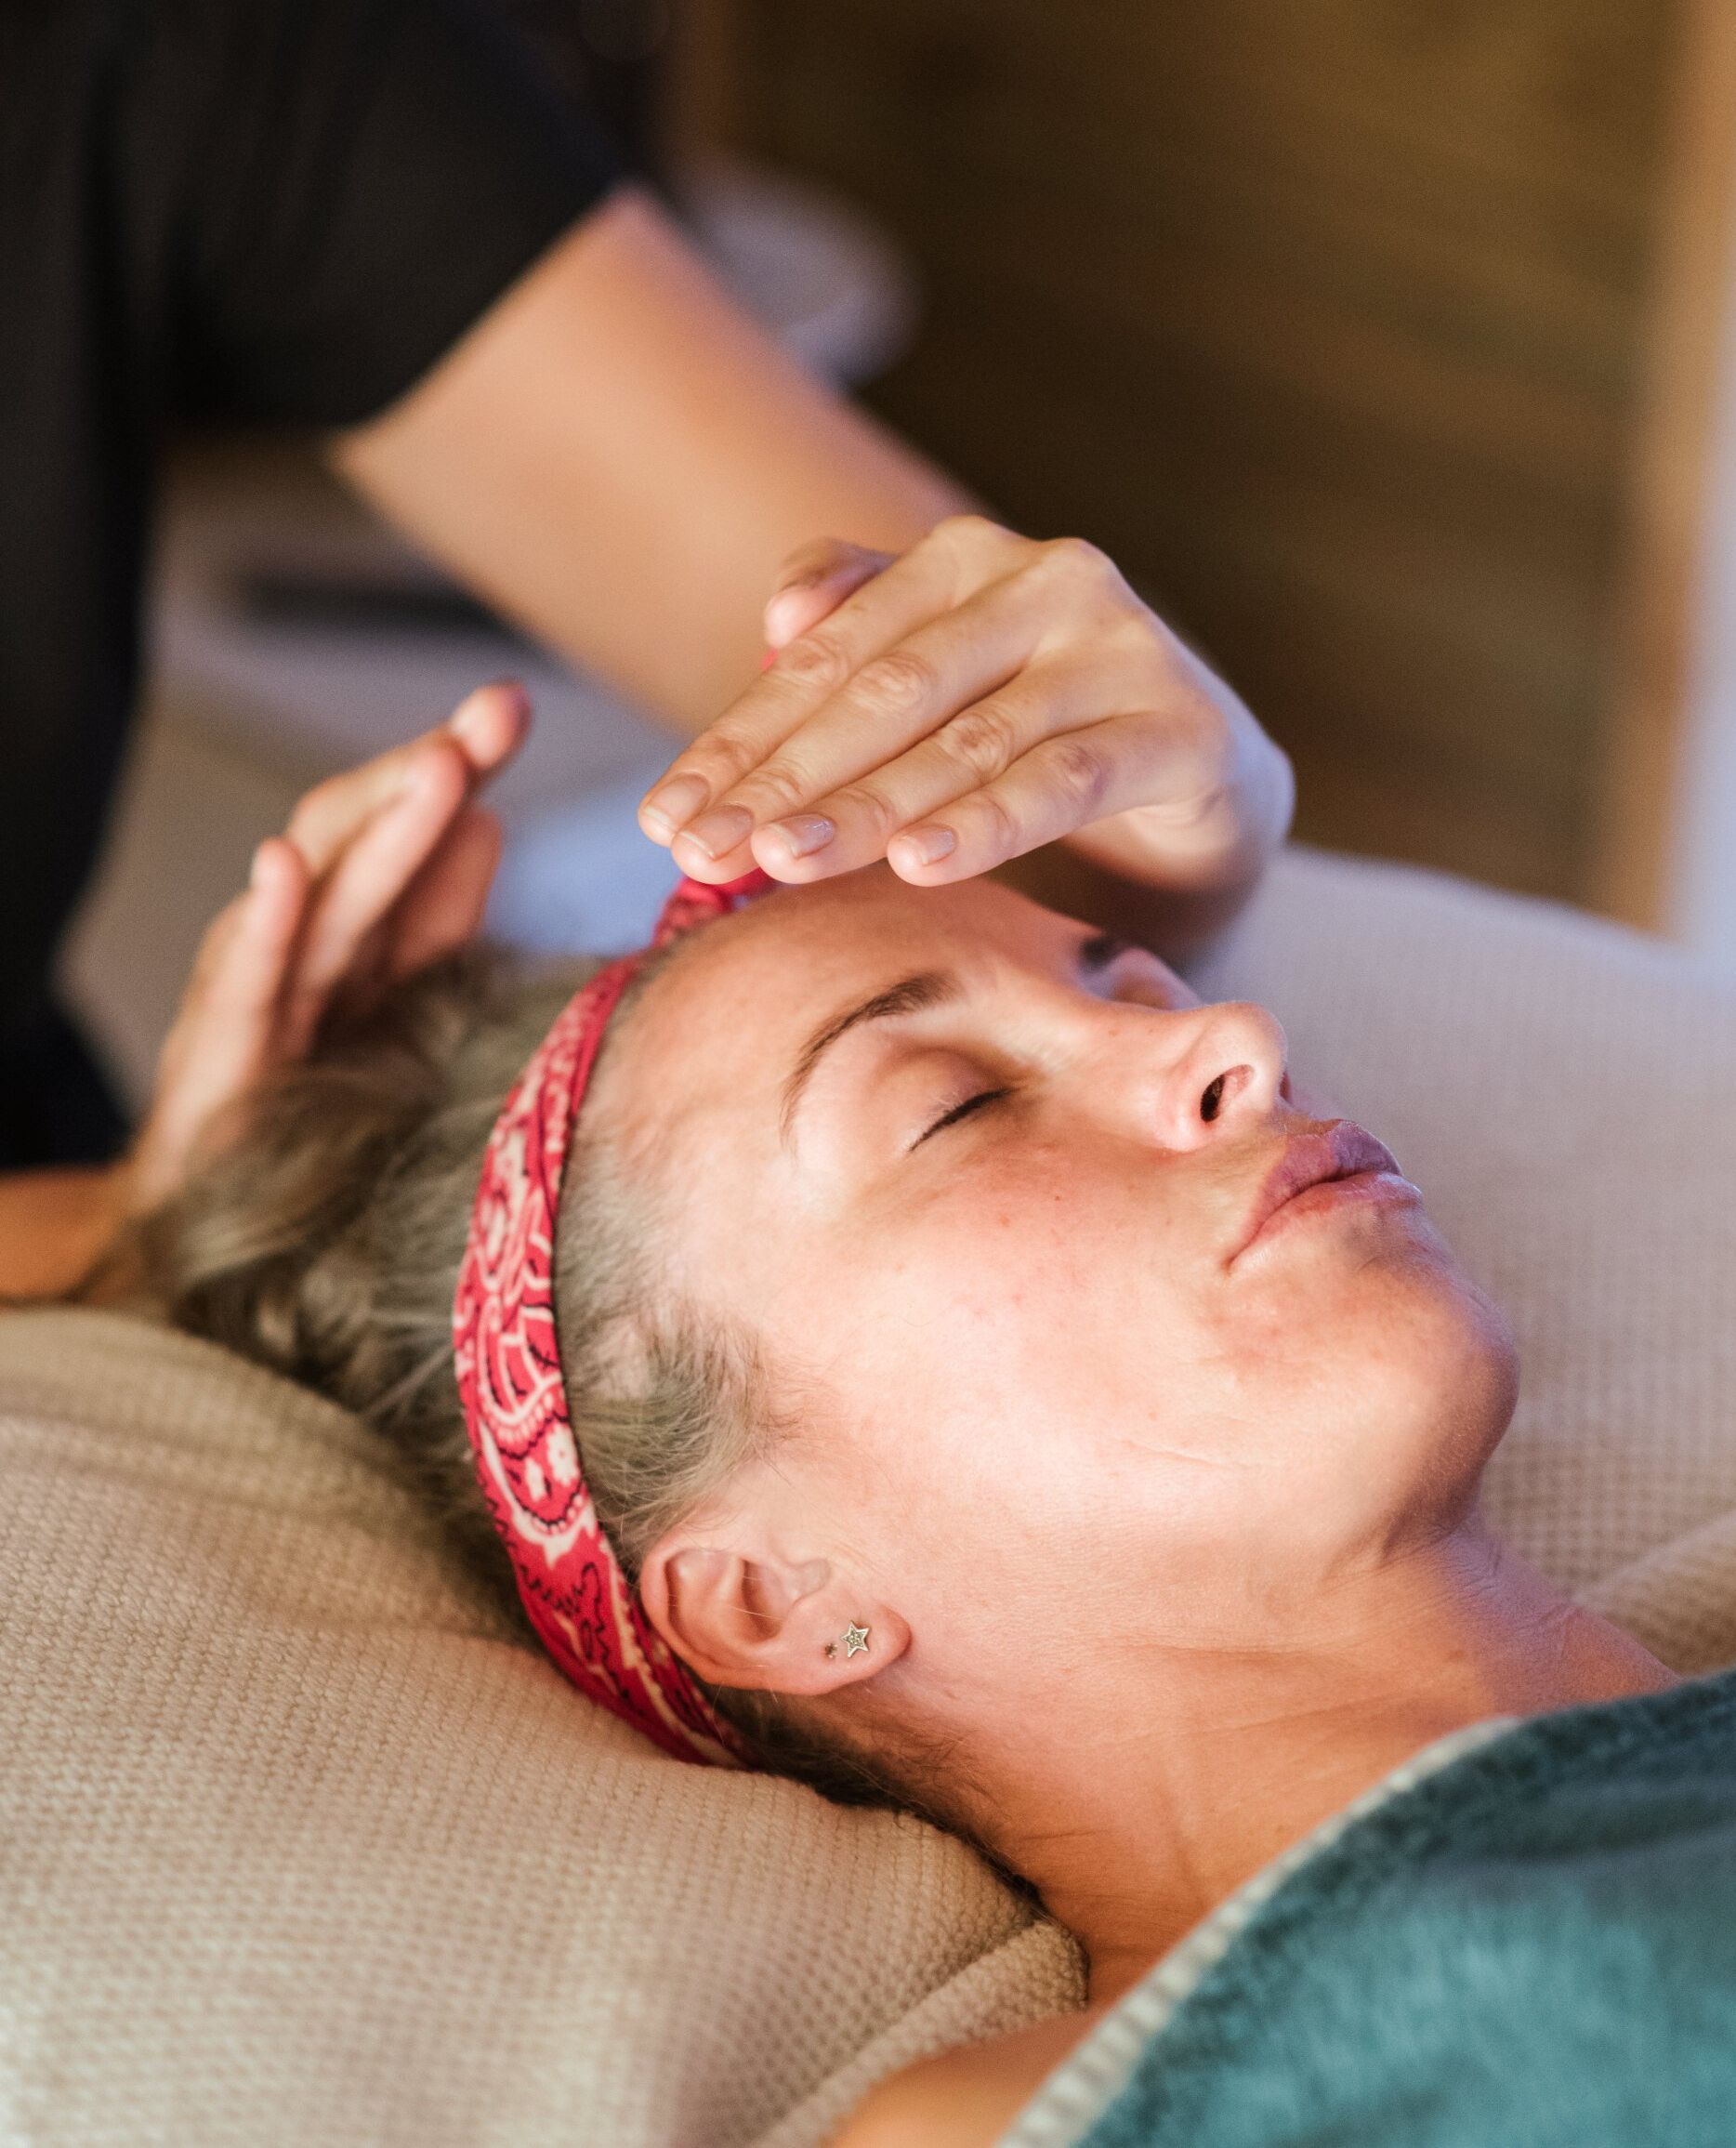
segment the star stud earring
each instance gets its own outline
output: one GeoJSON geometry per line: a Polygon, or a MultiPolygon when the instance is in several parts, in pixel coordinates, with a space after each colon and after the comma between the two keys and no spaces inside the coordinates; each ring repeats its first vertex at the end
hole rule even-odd
{"type": "Polygon", "coordinates": [[[871,1628],[852,1623],[839,1640],[827,1643],[825,1653],[828,1658],[836,1658],[841,1646],[848,1657],[854,1657],[857,1654],[865,1652],[868,1648],[871,1628]]]}

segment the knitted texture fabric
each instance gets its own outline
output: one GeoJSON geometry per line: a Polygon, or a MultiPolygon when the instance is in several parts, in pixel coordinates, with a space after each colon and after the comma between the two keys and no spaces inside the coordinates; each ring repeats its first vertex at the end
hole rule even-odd
{"type": "MultiPolygon", "coordinates": [[[[921,2055],[1079,2002],[1070,1944],[959,1845],[912,1820],[836,1809],[789,1783],[682,1766],[580,1699],[454,1571],[378,1443],[347,1416],[208,1347],[112,1315],[55,1311],[0,1316],[0,2142],[51,2148],[144,2143],[450,2148],[814,2148],[873,2080],[921,2055]]],[[[1688,1671],[1736,1659],[1736,1012],[1664,951],[1586,921],[1414,874],[1292,853],[1202,985],[1268,1001],[1284,1019],[1303,1077],[1389,1140],[1466,1259],[1514,1314],[1527,1369],[1519,1417],[1491,1477],[1491,1509],[1525,1552],[1688,1671]]]]}
{"type": "Polygon", "coordinates": [[[813,2148],[881,2072],[1080,2001],[1073,1949],[959,1843],[900,1815],[837,1809],[793,1783],[677,1761],[584,1699],[451,1568],[376,1440],[360,1422],[209,1346],[110,1314],[56,1311],[0,1315],[0,2141],[14,2148],[96,2148],[96,2143],[262,2148],[813,2148]]]}

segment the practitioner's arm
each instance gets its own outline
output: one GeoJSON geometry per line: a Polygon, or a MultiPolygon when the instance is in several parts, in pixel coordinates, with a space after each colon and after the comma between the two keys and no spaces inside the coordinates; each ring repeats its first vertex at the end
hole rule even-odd
{"type": "Polygon", "coordinates": [[[0,1300],[55,1297],[73,1288],[92,1269],[129,1216],[124,1174],[119,1166],[31,1170],[0,1175],[0,1300]]]}
{"type": "Polygon", "coordinates": [[[1130,591],[1103,555],[1076,541],[1037,545],[973,515],[962,488],[805,373],[720,288],[685,237],[645,195],[625,188],[555,245],[396,406],[334,443],[335,465],[401,527],[479,591],[690,735],[708,728],[670,771],[691,782],[681,805],[653,795],[643,824],[697,877],[725,879],[757,860],[781,879],[814,878],[884,855],[919,883],[965,876],[1065,836],[1074,850],[1068,900],[1179,954],[1236,905],[1288,824],[1289,767],[1242,704],[1130,591]],[[796,858],[769,824],[799,822],[798,839],[828,817],[839,824],[831,847],[796,858]],[[927,866],[910,863],[911,841],[940,827],[954,838],[952,853],[927,866]],[[704,815],[717,807],[751,817],[728,839],[704,815]],[[756,678],[766,635],[787,649],[770,675],[756,678]],[[828,530],[854,543],[815,543],[828,530]]]}
{"type": "Polygon", "coordinates": [[[284,835],[260,846],[248,889],[222,911],[205,934],[178,1016],[162,1052],[151,1109],[131,1154],[107,1169],[35,1171],[0,1176],[0,1298],[48,1298],[73,1290],[88,1276],[125,1225],[174,1193],[190,1168],[235,1129],[263,1081],[307,1050],[328,1010],[354,1004],[468,941],[478,929],[499,853],[499,828],[476,800],[479,789],[519,748],[529,711],[518,688],[493,685],[470,696],[446,725],[312,790],[299,804],[284,835]]]}
{"type": "Polygon", "coordinates": [[[838,529],[893,553],[906,548],[940,519],[970,505],[965,490],[805,370],[725,292],[680,229],[646,193],[625,186],[572,229],[484,314],[427,376],[384,414],[333,441],[335,467],[423,548],[549,644],[613,683],[684,737],[699,732],[756,672],[763,605],[786,555],[822,532],[838,529]]]}

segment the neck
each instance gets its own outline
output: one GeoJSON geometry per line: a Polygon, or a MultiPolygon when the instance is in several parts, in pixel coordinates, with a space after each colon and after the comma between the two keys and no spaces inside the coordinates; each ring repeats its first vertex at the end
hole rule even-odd
{"type": "Polygon", "coordinates": [[[1453,1536],[1335,1588],[1311,1625],[1286,1622],[1282,1649],[1161,1651],[1130,1635],[1068,1676],[1065,1712],[1034,1693],[1017,1744],[989,1748],[979,1779],[988,1844],[1038,1887],[1047,1906],[1080,1940],[1089,1957],[1091,2002],[1109,2003],[1244,1880],[1422,1748],[1466,1725],[1657,1690],[1673,1677],[1624,1634],[1571,1602],[1473,1520],[1453,1536]]]}

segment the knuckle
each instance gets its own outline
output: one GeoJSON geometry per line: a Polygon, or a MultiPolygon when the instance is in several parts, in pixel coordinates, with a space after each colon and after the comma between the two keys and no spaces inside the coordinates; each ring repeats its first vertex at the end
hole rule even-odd
{"type": "Polygon", "coordinates": [[[1060,740],[1055,745],[1050,763],[1055,787],[1064,801],[1085,820],[1091,818],[1103,798],[1109,781],[1109,771],[1105,760],[1096,748],[1081,740],[1060,740]]]}
{"type": "Polygon", "coordinates": [[[1004,537],[1008,534],[990,518],[976,512],[960,512],[944,518],[932,528],[931,536],[952,545],[979,546],[988,541],[1004,537]]]}
{"type": "Polygon", "coordinates": [[[663,780],[664,784],[681,777],[694,776],[710,785],[713,800],[754,766],[757,755],[752,740],[725,722],[718,724],[672,766],[663,780]]]}
{"type": "Polygon", "coordinates": [[[910,716],[925,706],[939,687],[939,679],[932,663],[916,652],[901,648],[875,658],[864,665],[857,680],[858,696],[875,715],[910,716]]]}
{"type": "Polygon", "coordinates": [[[1075,536],[1068,536],[1048,541],[1043,547],[1044,560],[1059,577],[1095,587],[1120,582],[1119,573],[1106,553],[1087,540],[1075,536]]]}
{"type": "Polygon", "coordinates": [[[964,710],[948,724],[940,735],[940,744],[950,756],[979,780],[987,781],[1001,773],[1014,758],[1018,745],[1014,724],[1006,711],[992,705],[980,705],[964,710]]]}
{"type": "Polygon", "coordinates": [[[992,793],[985,793],[974,802],[978,836],[985,851],[993,859],[1003,859],[1018,851],[1021,845],[1022,832],[1019,823],[1004,799],[992,793]]]}
{"type": "Polygon", "coordinates": [[[785,681],[827,696],[841,689],[852,673],[848,652],[835,637],[819,630],[799,637],[779,654],[776,670],[785,681]]]}
{"type": "Polygon", "coordinates": [[[1169,700],[1191,694],[1172,638],[1162,621],[1124,584],[1121,593],[1109,592],[1104,621],[1105,637],[1102,646],[1110,660],[1126,668],[1129,677],[1140,682],[1139,691],[1148,697],[1158,695],[1169,700]]]}
{"type": "Polygon", "coordinates": [[[903,819],[888,798],[869,784],[858,783],[845,787],[834,795],[834,817],[879,840],[888,839],[903,824],[903,819]]]}
{"type": "Polygon", "coordinates": [[[795,768],[774,762],[764,765],[736,785],[730,795],[730,803],[739,805],[750,810],[759,822],[779,818],[808,804],[812,787],[795,768]]]}

